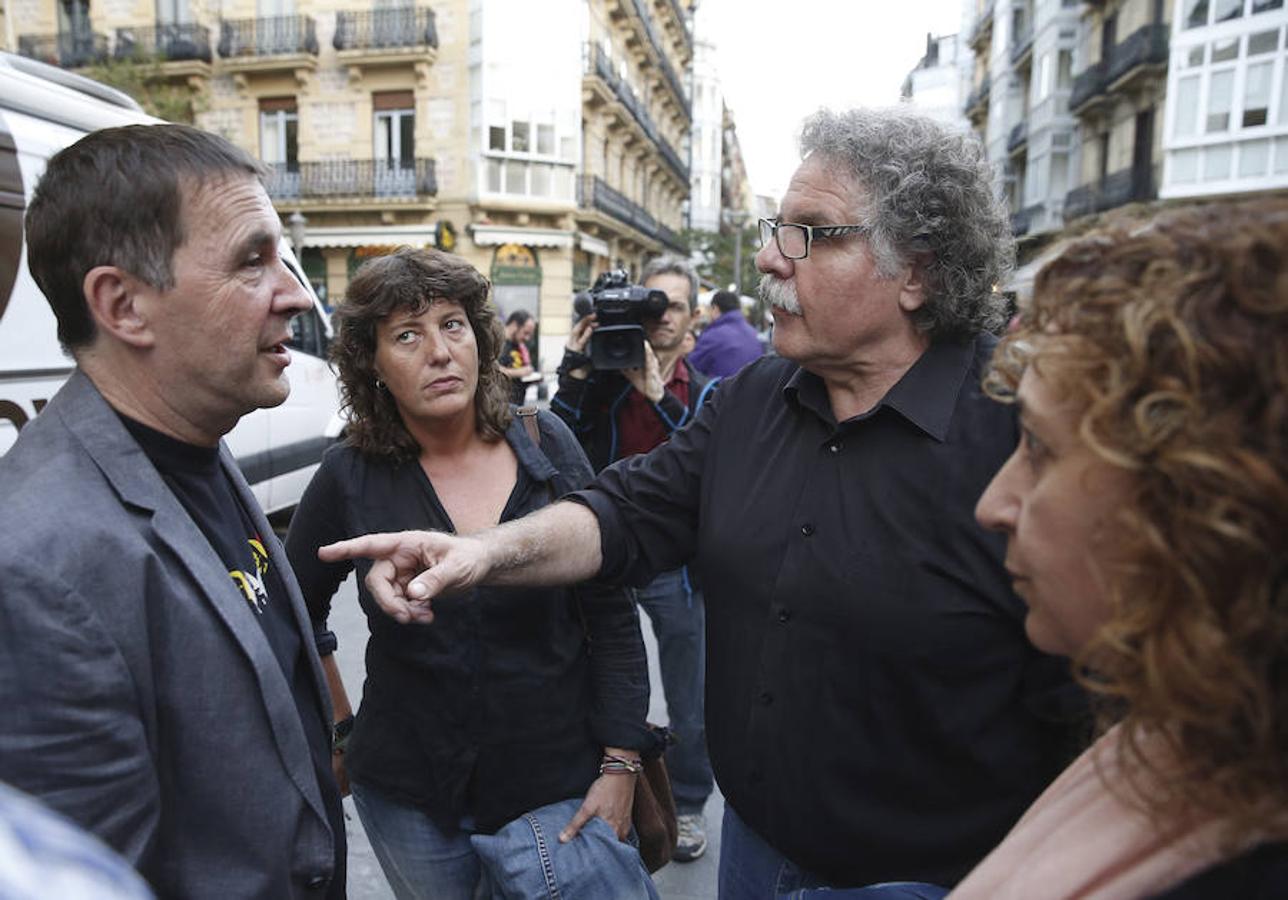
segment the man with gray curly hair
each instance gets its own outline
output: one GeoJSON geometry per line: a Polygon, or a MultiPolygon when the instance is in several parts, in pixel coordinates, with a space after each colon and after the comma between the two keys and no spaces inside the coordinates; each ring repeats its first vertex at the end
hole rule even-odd
{"type": "Polygon", "coordinates": [[[758,360],[725,381],[691,425],[654,450],[606,469],[592,486],[522,522],[458,541],[431,535],[370,538],[327,552],[384,556],[377,593],[393,616],[425,617],[427,599],[463,583],[599,579],[637,583],[654,571],[691,561],[703,580],[707,607],[707,739],[713,769],[727,801],[721,836],[720,896],[766,899],[801,889],[912,880],[951,886],[988,852],[1060,769],[1075,740],[1079,695],[1062,663],[1031,648],[1024,635],[1025,607],[1011,589],[1002,542],[974,522],[974,503],[1015,446],[1018,430],[1013,411],[986,398],[979,385],[1004,314],[994,288],[1010,266],[1013,242],[976,141],[906,111],[860,111],[815,114],[804,125],[801,163],[782,201],[779,218],[761,220],[763,293],[773,307],[776,357],[758,360]]]}

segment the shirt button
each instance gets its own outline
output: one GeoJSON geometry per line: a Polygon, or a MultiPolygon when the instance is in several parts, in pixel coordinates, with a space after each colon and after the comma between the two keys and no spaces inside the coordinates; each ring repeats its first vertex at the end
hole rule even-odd
{"type": "Polygon", "coordinates": [[[792,614],[789,609],[783,608],[778,611],[777,618],[780,623],[787,623],[790,619],[792,614]]]}
{"type": "Polygon", "coordinates": [[[773,701],[773,695],[767,691],[761,694],[759,699],[762,705],[767,706],[771,705],[773,701]]]}
{"type": "Polygon", "coordinates": [[[328,881],[328,877],[323,874],[315,874],[307,879],[306,886],[310,889],[318,889],[326,885],[328,881]]]}
{"type": "Polygon", "coordinates": [[[802,525],[800,530],[802,535],[808,537],[813,535],[815,530],[813,525],[810,523],[806,523],[802,525]]]}
{"type": "Polygon", "coordinates": [[[839,452],[841,448],[841,443],[838,441],[829,444],[828,448],[831,453],[835,454],[839,452]]]}

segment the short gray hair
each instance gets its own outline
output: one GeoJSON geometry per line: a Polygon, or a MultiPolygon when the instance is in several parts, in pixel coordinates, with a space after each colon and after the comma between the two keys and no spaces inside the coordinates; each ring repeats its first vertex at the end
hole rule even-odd
{"type": "Polygon", "coordinates": [[[689,298],[690,311],[696,310],[699,281],[697,273],[693,265],[685,258],[675,255],[667,254],[655,258],[646,263],[643,269],[640,280],[642,284],[656,276],[664,274],[671,274],[678,275],[687,279],[690,285],[689,298]]]}
{"type": "Polygon", "coordinates": [[[952,130],[920,114],[898,109],[859,109],[841,113],[822,110],[806,119],[800,141],[802,156],[818,154],[851,174],[867,196],[871,248],[880,276],[892,277],[922,253],[930,258],[924,268],[925,301],[911,316],[918,329],[934,338],[965,338],[983,331],[999,331],[1005,320],[1006,300],[995,290],[1014,265],[1014,244],[1009,219],[992,186],[992,174],[977,138],[952,130]]]}

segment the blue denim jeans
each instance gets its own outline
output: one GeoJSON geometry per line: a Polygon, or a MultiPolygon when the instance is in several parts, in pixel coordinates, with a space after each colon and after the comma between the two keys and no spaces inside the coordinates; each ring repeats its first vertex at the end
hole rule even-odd
{"type": "Polygon", "coordinates": [[[802,869],[773,848],[740,819],[730,804],[726,803],[721,834],[721,848],[718,872],[718,896],[723,900],[941,900],[948,892],[946,888],[917,882],[895,882],[871,885],[860,888],[831,888],[819,877],[802,869]]]}
{"type": "Polygon", "coordinates": [[[704,722],[705,612],[701,592],[689,590],[683,569],[663,572],[646,586],[636,591],[638,602],[648,616],[658,643],[660,671],[666,703],[669,727],[677,741],[666,751],[666,764],[678,813],[700,813],[713,789],[713,777],[707,753],[704,722]]]}
{"type": "Polygon", "coordinates": [[[512,821],[494,835],[476,834],[465,828],[445,832],[420,810],[389,799],[374,788],[351,784],[355,805],[377,858],[398,900],[541,900],[598,900],[615,897],[624,900],[658,900],[656,891],[634,844],[619,841],[611,827],[599,817],[592,818],[569,844],[559,844],[558,836],[580,807],[582,799],[575,798],[544,806],[512,821]]]}
{"type": "Polygon", "coordinates": [[[470,833],[464,830],[444,830],[422,811],[389,798],[376,789],[352,782],[351,789],[357,811],[377,859],[397,900],[481,900],[491,894],[478,858],[470,842],[470,833]]]}

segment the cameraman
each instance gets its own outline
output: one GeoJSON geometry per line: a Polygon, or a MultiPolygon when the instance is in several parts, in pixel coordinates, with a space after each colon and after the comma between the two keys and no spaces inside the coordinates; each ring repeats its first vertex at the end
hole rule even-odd
{"type": "MultiPolygon", "coordinates": [[[[550,406],[577,435],[597,472],[618,459],[651,450],[692,419],[716,383],[692,368],[683,357],[682,347],[696,308],[698,277],[688,261],[671,255],[652,259],[643,270],[642,286],[663,291],[670,301],[661,318],[645,319],[645,368],[611,371],[593,370],[587,348],[597,321],[593,314],[584,316],[573,328],[558,370],[559,386],[550,406]]],[[[684,568],[663,573],[637,592],[638,600],[649,616],[659,647],[660,667],[670,726],[677,742],[667,751],[667,765],[678,812],[679,838],[674,860],[687,861],[700,857],[706,848],[704,807],[714,784],[706,749],[703,707],[705,646],[704,610],[701,593],[693,587],[684,568]]]]}

